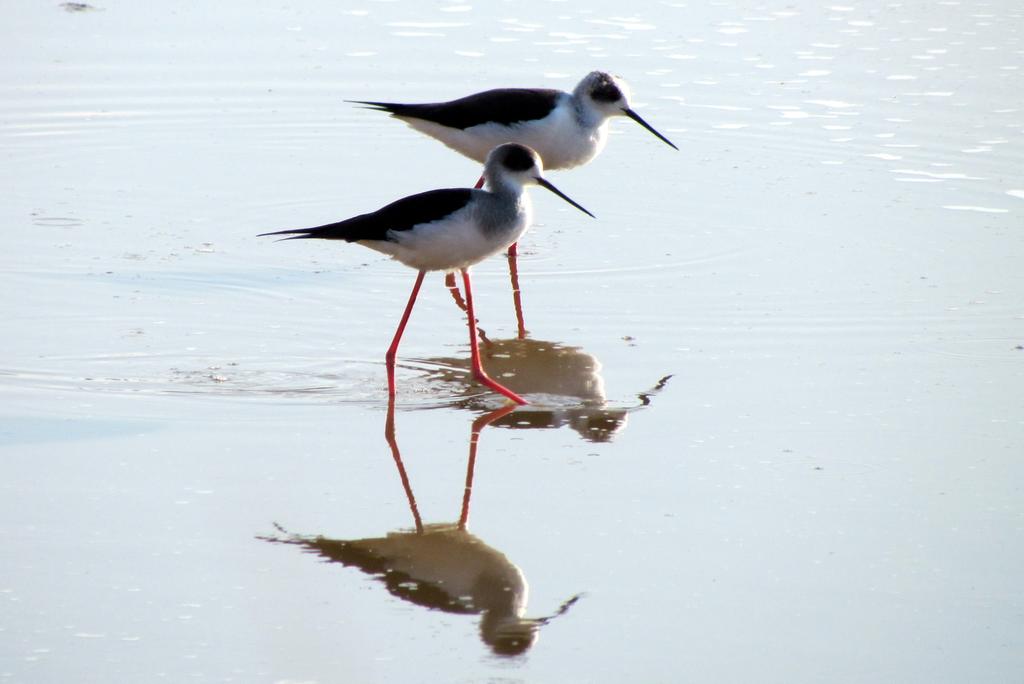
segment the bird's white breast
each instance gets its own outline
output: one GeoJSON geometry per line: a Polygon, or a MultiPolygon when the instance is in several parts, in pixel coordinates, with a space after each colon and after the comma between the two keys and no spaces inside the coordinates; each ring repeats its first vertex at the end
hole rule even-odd
{"type": "Polygon", "coordinates": [[[400,117],[413,128],[440,141],[451,148],[470,158],[482,163],[493,148],[505,143],[515,142],[532,148],[540,154],[545,169],[567,169],[587,163],[603,149],[607,139],[607,121],[591,127],[582,126],[573,112],[567,95],[550,114],[543,119],[509,125],[490,123],[478,125],[462,130],[419,119],[400,117]]]}
{"type": "Polygon", "coordinates": [[[466,268],[486,258],[504,251],[524,233],[531,220],[531,208],[527,197],[523,194],[516,198],[498,197],[479,190],[472,203],[443,219],[418,225],[411,229],[390,232],[391,241],[360,241],[366,246],[389,255],[407,266],[419,270],[437,270],[450,271],[466,268]]]}

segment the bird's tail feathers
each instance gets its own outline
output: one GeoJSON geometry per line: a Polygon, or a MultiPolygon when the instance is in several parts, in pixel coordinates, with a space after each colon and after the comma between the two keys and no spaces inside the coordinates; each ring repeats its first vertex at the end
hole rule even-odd
{"type": "Polygon", "coordinates": [[[397,109],[401,107],[401,105],[396,103],[392,103],[372,101],[367,101],[345,100],[349,103],[363,105],[364,108],[391,113],[396,113],[397,109]]]}

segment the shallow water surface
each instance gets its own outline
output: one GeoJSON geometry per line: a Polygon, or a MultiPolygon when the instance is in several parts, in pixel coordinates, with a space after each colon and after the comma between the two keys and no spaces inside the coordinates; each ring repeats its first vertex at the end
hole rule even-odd
{"type": "Polygon", "coordinates": [[[4,546],[0,588],[0,680],[16,682],[85,681],[524,681],[1012,681],[1024,667],[1022,369],[1024,365],[1024,145],[1022,12],[1014,3],[770,4],[737,7],[671,2],[624,8],[619,3],[421,3],[372,1],[353,4],[162,6],[16,3],[5,10],[0,116],[3,321],[0,372],[0,528],[4,546]],[[627,119],[613,121],[609,147],[589,166],[549,177],[598,217],[595,221],[546,193],[534,192],[536,224],[520,245],[521,335],[503,257],[474,268],[485,367],[532,403],[513,411],[469,379],[465,321],[437,273],[428,276],[399,354],[397,403],[389,407],[383,358],[414,275],[359,245],[270,242],[256,233],[338,220],[423,189],[474,183],[477,166],[383,115],[346,104],[345,99],[436,101],[506,84],[569,88],[596,67],[621,74],[632,85],[636,110],[681,148],[676,153],[627,119]]]}

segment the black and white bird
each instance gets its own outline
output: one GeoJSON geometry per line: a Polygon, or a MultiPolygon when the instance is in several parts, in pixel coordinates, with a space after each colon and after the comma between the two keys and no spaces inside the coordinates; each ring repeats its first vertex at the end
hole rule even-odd
{"type": "Polygon", "coordinates": [[[546,169],[566,169],[586,164],[601,152],[607,141],[609,120],[617,115],[631,118],[674,149],[679,149],[637,114],[631,106],[629,89],[625,82],[605,72],[593,71],[581,80],[571,93],[553,89],[519,88],[492,89],[447,102],[416,104],[407,104],[373,101],[352,101],[388,113],[419,131],[436,139],[467,157],[482,163],[493,148],[508,141],[531,147],[539,154],[546,169]]]}
{"type": "MultiPolygon", "coordinates": [[[[678,149],[671,141],[652,127],[631,107],[629,86],[620,79],[603,71],[593,71],[584,77],[570,93],[553,89],[527,88],[504,88],[488,90],[447,102],[408,104],[374,101],[351,101],[388,113],[417,130],[436,139],[467,157],[482,163],[491,149],[507,141],[533,148],[540,156],[546,169],[567,169],[585,164],[595,158],[606,146],[610,119],[619,116],[631,118],[673,149],[678,149]]],[[[520,337],[526,336],[518,282],[517,242],[508,246],[509,267],[520,337]]],[[[446,284],[455,295],[457,291],[453,274],[446,275],[446,284]]],[[[481,176],[475,187],[481,188],[485,178],[481,176]]],[[[460,307],[465,307],[456,295],[460,307]]]]}
{"type": "Polygon", "coordinates": [[[427,271],[461,271],[466,298],[473,375],[479,382],[519,404],[526,404],[524,399],[487,376],[480,360],[469,270],[470,266],[504,250],[517,241],[531,223],[531,205],[524,189],[530,185],[540,185],[589,215],[594,216],[560,191],[543,177],[543,162],[534,150],[519,144],[501,144],[486,156],[484,171],[486,189],[438,189],[402,198],[376,211],[333,223],[310,228],[278,231],[260,235],[287,235],[289,239],[319,238],[355,242],[388,255],[419,272],[386,357],[389,396],[395,396],[394,366],[400,340],[427,271]]]}

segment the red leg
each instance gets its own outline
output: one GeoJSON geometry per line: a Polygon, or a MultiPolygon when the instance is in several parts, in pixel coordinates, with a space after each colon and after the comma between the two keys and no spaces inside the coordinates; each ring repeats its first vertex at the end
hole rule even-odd
{"type": "MultiPolygon", "coordinates": [[[[467,305],[460,292],[455,280],[455,276],[454,272],[448,272],[445,277],[445,284],[449,291],[453,299],[462,312],[467,312],[467,305]]],[[[485,332],[482,328],[478,328],[478,332],[481,342],[486,345],[490,344],[485,332]]],[[[520,336],[525,338],[525,329],[520,336]]]]}
{"type": "Polygon", "coordinates": [[[517,244],[513,243],[508,250],[508,260],[510,277],[513,296],[514,307],[517,323],[518,339],[525,339],[527,335],[524,319],[521,293],[518,276],[517,257],[517,244]]]}
{"type": "Polygon", "coordinates": [[[392,399],[396,394],[394,374],[395,363],[398,347],[403,333],[410,316],[412,310],[421,285],[425,275],[425,271],[419,271],[407,304],[391,344],[385,356],[388,380],[389,396],[392,399]]]}
{"type": "Polygon", "coordinates": [[[462,269],[463,284],[467,306],[467,314],[471,351],[471,358],[473,374],[480,383],[501,394],[511,400],[521,405],[527,404],[526,400],[492,379],[485,373],[480,359],[470,277],[468,269],[462,269]]]}
{"type": "Polygon", "coordinates": [[[466,305],[456,283],[454,271],[445,274],[445,284],[458,307],[464,312],[466,311],[466,305]]]}
{"type": "MultiPolygon", "coordinates": [[[[513,293],[514,306],[517,322],[519,339],[524,339],[527,334],[525,327],[517,269],[517,247],[515,243],[508,248],[509,267],[513,293]]],[[[456,283],[454,273],[447,273],[445,277],[445,284],[458,307],[464,312],[467,312],[466,302],[460,293],[456,283]]],[[[482,188],[486,180],[482,175],[474,187],[478,189],[482,188]]]]}

